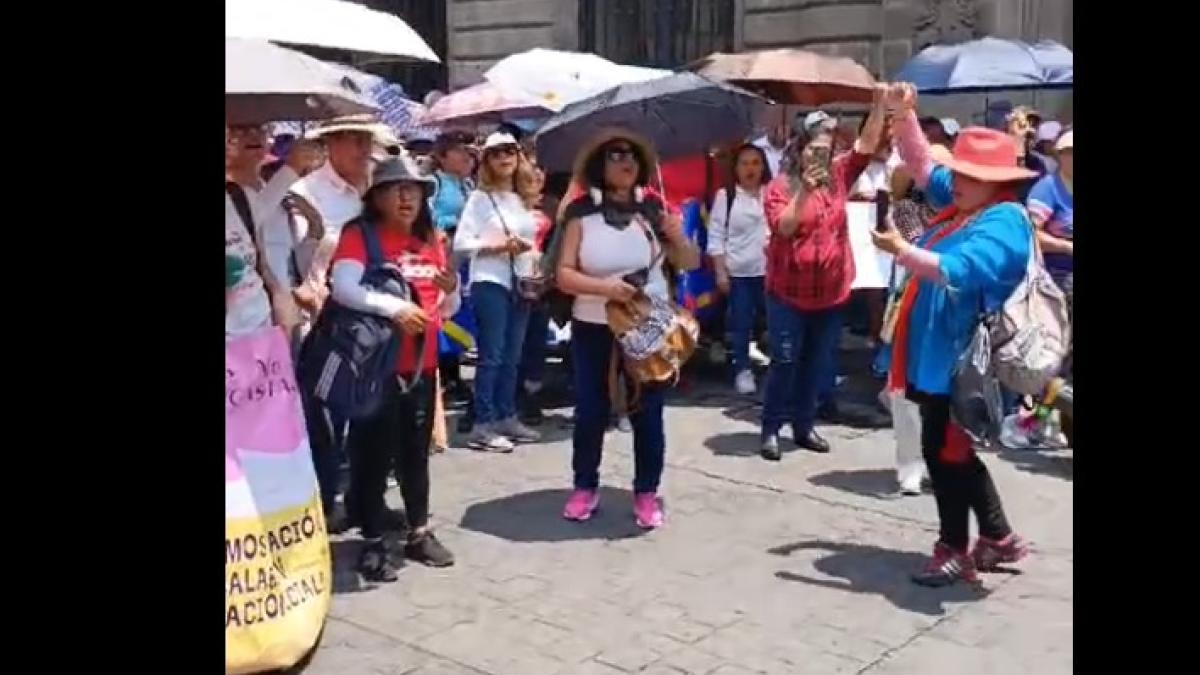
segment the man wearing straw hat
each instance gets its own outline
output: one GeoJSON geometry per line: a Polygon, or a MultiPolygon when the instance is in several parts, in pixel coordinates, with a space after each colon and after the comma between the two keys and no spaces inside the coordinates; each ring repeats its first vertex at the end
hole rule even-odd
{"type": "MultiPolygon", "coordinates": [[[[344,226],[361,214],[364,194],[369,186],[372,161],[377,145],[386,145],[393,140],[390,130],[372,114],[343,117],[324,122],[307,134],[305,138],[320,140],[326,149],[327,160],[322,166],[295,184],[291,191],[313,205],[324,222],[326,242],[332,239],[335,246],[344,226]]],[[[306,421],[329,531],[337,533],[350,527],[343,502],[338,501],[339,456],[345,434],[346,422],[332,415],[315,400],[307,397],[304,403],[306,421]]],[[[307,222],[300,215],[297,220],[301,227],[307,227],[307,222]]]]}

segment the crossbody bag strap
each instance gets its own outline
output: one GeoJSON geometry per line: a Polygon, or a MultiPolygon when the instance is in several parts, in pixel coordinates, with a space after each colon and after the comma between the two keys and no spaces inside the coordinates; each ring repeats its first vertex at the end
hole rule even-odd
{"type": "Polygon", "coordinates": [[[635,214],[633,219],[639,226],[642,230],[648,241],[651,249],[651,258],[647,269],[649,274],[661,261],[665,254],[665,249],[660,243],[645,219],[641,214],[635,214]]]}
{"type": "Polygon", "coordinates": [[[269,277],[265,259],[265,250],[263,246],[258,228],[254,220],[252,211],[247,194],[241,185],[233,181],[226,181],[226,191],[232,201],[255,250],[255,270],[262,281],[271,307],[274,313],[274,298],[271,289],[267,287],[267,278],[274,279],[273,275],[269,277]]]}
{"type": "MultiPolygon", "coordinates": [[[[513,235],[507,224],[501,211],[494,197],[490,191],[485,192],[496,214],[507,237],[512,237],[513,235]]],[[[508,255],[510,262],[510,269],[514,279],[514,284],[517,277],[515,262],[515,257],[510,251],[508,255]]]]}

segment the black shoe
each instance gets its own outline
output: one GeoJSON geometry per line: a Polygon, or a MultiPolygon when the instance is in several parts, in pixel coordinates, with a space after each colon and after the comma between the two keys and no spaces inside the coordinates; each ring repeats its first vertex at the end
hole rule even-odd
{"type": "Polygon", "coordinates": [[[473,410],[469,409],[457,420],[456,427],[457,433],[462,434],[470,434],[474,427],[474,417],[473,410]]]}
{"type": "Polygon", "coordinates": [[[771,461],[781,461],[781,455],[778,434],[769,434],[762,440],[761,451],[761,456],[765,459],[771,461]]]}
{"type": "Polygon", "coordinates": [[[343,502],[334,502],[333,505],[325,510],[326,527],[328,532],[332,534],[341,534],[349,530],[353,525],[343,502]]]}
{"type": "Polygon", "coordinates": [[[817,419],[830,423],[836,423],[840,421],[841,417],[839,409],[835,401],[830,400],[819,404],[816,413],[817,419]]]}
{"type": "Polygon", "coordinates": [[[795,438],[796,446],[818,453],[826,453],[830,452],[830,444],[824,439],[814,430],[809,432],[807,436],[803,438],[795,438]]]}
{"type": "Polygon", "coordinates": [[[410,538],[404,548],[405,555],[408,559],[419,562],[432,567],[447,567],[453,565],[455,561],[453,554],[440,543],[432,532],[427,531],[414,538],[410,538]]]}
{"type": "Polygon", "coordinates": [[[541,404],[539,393],[530,393],[526,392],[520,397],[519,404],[519,420],[524,424],[531,426],[540,426],[544,420],[544,415],[541,404]]]}
{"type": "Polygon", "coordinates": [[[390,561],[386,547],[382,541],[376,541],[367,544],[360,555],[358,566],[358,571],[366,580],[374,582],[395,582],[398,577],[395,565],[390,561]]]}

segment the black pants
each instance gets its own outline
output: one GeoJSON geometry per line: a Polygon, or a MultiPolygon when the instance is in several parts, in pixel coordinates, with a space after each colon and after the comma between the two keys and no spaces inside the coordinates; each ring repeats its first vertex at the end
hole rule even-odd
{"type": "Polygon", "coordinates": [[[303,409],[309,442],[323,506],[327,514],[333,506],[339,491],[339,487],[341,435],[335,423],[341,423],[341,420],[335,420],[324,406],[312,396],[302,393],[303,409]]]}
{"type": "Polygon", "coordinates": [[[969,540],[969,513],[974,510],[980,535],[993,540],[1003,539],[1011,533],[998,493],[986,467],[973,450],[969,439],[964,432],[952,424],[949,397],[927,395],[909,390],[909,399],[919,404],[922,427],[922,450],[934,491],[940,522],[940,538],[943,543],[960,552],[966,552],[969,540]]]}
{"type": "Polygon", "coordinates": [[[428,461],[435,406],[436,384],[432,374],[426,374],[411,392],[403,393],[395,377],[388,380],[381,409],[372,417],[351,422],[348,443],[351,460],[350,466],[351,482],[348,492],[348,509],[352,518],[359,522],[363,539],[376,539],[382,536],[385,528],[387,473],[394,469],[400,487],[409,526],[414,529],[424,527],[428,520],[430,483],[428,461]]]}

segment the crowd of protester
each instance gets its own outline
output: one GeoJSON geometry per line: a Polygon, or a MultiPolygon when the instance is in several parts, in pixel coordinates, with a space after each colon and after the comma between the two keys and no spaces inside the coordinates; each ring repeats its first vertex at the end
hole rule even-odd
{"type": "MultiPolygon", "coordinates": [[[[380,410],[362,419],[341,420],[305,391],[304,412],[327,521],[333,533],[357,527],[366,543],[358,568],[365,578],[395,580],[383,534],[403,529],[405,557],[432,565],[453,565],[454,557],[429,529],[430,452],[448,448],[445,411],[453,401],[467,404],[457,431],[471,449],[503,453],[539,439],[548,329],[569,323],[573,421],[572,492],[562,511],[567,520],[587,521],[599,504],[599,471],[605,434],[614,424],[621,385],[609,369],[615,346],[604,305],[640,294],[671,299],[675,274],[709,264],[728,312],[720,338],[730,346],[729,384],[739,396],[756,394],[755,361],[766,361],[759,451],[765,460],[781,461],[781,429],[790,426],[795,445],[822,454],[834,448],[815,429],[817,418],[836,416],[837,356],[851,301],[864,304],[882,400],[895,427],[897,480],[903,494],[920,495],[923,481],[931,480],[942,528],[930,565],[914,578],[928,586],[950,583],[1023,557],[1027,548],[1009,525],[988,471],[950,418],[948,396],[951,366],[982,307],[993,308],[1012,292],[1032,251],[1025,202],[1049,271],[1069,297],[1072,291],[1073,131],[1023,108],[1012,111],[1004,129],[963,128],[951,118],[918,117],[912,87],[883,85],[855,135],[824,111],[815,111],[700,161],[706,174],[707,247],[703,252],[683,232],[678,206],[659,181],[654,143],[626,131],[606,129],[578,151],[574,172],[545,175],[521,129],[506,125],[482,137],[471,130],[445,131],[430,144],[402,144],[371,117],[341,118],[320,125],[304,137],[268,139],[263,126],[226,128],[226,338],[281,325],[298,355],[326,302],[389,319],[403,339],[380,410]],[[888,288],[852,291],[855,272],[846,205],[873,201],[890,192],[891,212],[872,241],[896,260],[888,288]],[[417,292],[407,301],[375,291],[362,283],[373,249],[400,267],[417,292]],[[463,377],[461,350],[446,349],[441,322],[463,312],[473,319],[476,359],[473,383],[463,377]],[[393,473],[404,501],[404,512],[389,511],[382,496],[393,473]],[[980,536],[969,550],[968,517],[974,511],[980,536]],[[348,462],[349,488],[339,495],[339,476],[348,462]]],[[[659,489],[666,449],[663,388],[649,388],[628,413],[635,458],[633,517],[641,528],[659,528],[666,519],[659,489]]]]}

